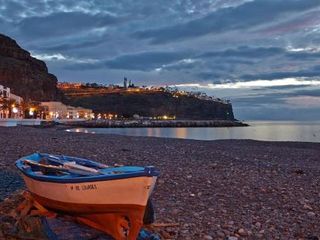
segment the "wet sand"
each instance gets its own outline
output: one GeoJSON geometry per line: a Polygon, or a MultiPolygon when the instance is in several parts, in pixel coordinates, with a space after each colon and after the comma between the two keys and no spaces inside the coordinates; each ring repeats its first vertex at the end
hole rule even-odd
{"type": "Polygon", "coordinates": [[[37,151],[76,156],[92,159],[109,164],[146,165],[155,165],[160,169],[161,174],[153,195],[153,199],[157,215],[157,222],[174,223],[179,223],[180,227],[172,227],[164,228],[163,234],[172,239],[315,239],[320,236],[320,143],[284,142],[265,142],[245,140],[203,141],[108,135],[96,135],[77,133],[70,133],[53,128],[47,129],[38,129],[30,127],[0,128],[0,171],[1,177],[0,200],[6,197],[15,190],[23,187],[23,183],[14,166],[14,161],[20,157],[37,151]]]}

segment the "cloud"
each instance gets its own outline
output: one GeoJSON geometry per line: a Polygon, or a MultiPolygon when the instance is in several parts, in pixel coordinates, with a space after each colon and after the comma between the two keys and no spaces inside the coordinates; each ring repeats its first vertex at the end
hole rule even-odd
{"type": "Polygon", "coordinates": [[[320,58],[320,51],[313,49],[313,51],[306,50],[294,51],[289,52],[285,55],[289,58],[293,60],[303,61],[310,60],[315,60],[319,58],[320,58]]]}
{"type": "Polygon", "coordinates": [[[308,89],[304,89],[296,90],[292,92],[291,91],[291,96],[303,96],[316,97],[320,97],[320,86],[316,87],[318,88],[308,89]]]}
{"type": "Polygon", "coordinates": [[[197,78],[198,76],[201,79],[214,81],[212,82],[216,83],[220,83],[221,78],[225,78],[224,79],[228,78],[224,72],[202,72],[197,74],[197,78]]]}
{"type": "Polygon", "coordinates": [[[211,84],[203,85],[198,83],[194,83],[178,84],[174,86],[181,87],[194,87],[212,89],[228,89],[249,88],[259,88],[272,87],[293,86],[320,86],[320,80],[310,80],[302,79],[290,78],[286,78],[288,79],[268,80],[257,80],[244,82],[238,81],[240,82],[234,82],[215,84],[211,84]]]}
{"type": "Polygon", "coordinates": [[[71,42],[69,41],[47,46],[48,45],[42,46],[36,46],[34,45],[30,47],[35,48],[42,51],[48,51],[52,52],[61,51],[67,51],[77,49],[90,48],[94,48],[101,45],[106,42],[106,39],[104,38],[95,39],[83,40],[71,42]]]}
{"type": "Polygon", "coordinates": [[[95,15],[100,14],[105,14],[114,15],[105,8],[109,5],[97,5],[94,1],[76,0],[70,0],[66,1],[62,0],[49,1],[27,0],[12,0],[10,1],[2,1],[1,3],[0,14],[4,16],[8,21],[17,23],[23,20],[28,18],[39,17],[44,18],[53,14],[60,13],[70,13],[77,12],[85,14],[95,15]]]}
{"type": "Polygon", "coordinates": [[[298,84],[296,85],[289,85],[273,86],[266,86],[262,88],[254,88],[255,91],[259,91],[274,90],[288,90],[292,91],[290,90],[300,89],[305,87],[309,85],[302,85],[298,84]]]}
{"type": "Polygon", "coordinates": [[[68,56],[66,56],[60,53],[52,54],[41,54],[31,53],[32,56],[38,59],[45,61],[63,61],[67,62],[84,64],[87,63],[92,64],[98,61],[94,59],[81,59],[68,56]]]}
{"type": "Polygon", "coordinates": [[[320,23],[320,21],[318,17],[320,12],[319,8],[317,10],[305,13],[306,14],[300,14],[296,17],[287,21],[281,22],[277,24],[261,29],[258,30],[257,33],[267,35],[286,34],[295,32],[299,31],[303,31],[307,28],[313,27],[315,25],[320,23]]]}
{"type": "MultiPolygon", "coordinates": [[[[318,84],[320,73],[319,61],[320,57],[320,21],[318,16],[320,12],[320,0],[187,0],[137,1],[125,0],[121,1],[115,0],[102,1],[98,0],[58,0],[52,1],[24,0],[0,1],[0,31],[14,38],[19,45],[47,63],[49,71],[57,75],[60,81],[93,81],[107,84],[120,82],[124,75],[134,80],[140,85],[179,85],[199,91],[205,91],[211,94],[231,98],[236,112],[240,117],[256,113],[260,116],[271,114],[281,114],[281,109],[285,109],[292,114],[299,117],[290,107],[286,100],[302,96],[319,97],[320,88],[318,84]]],[[[317,114],[312,115],[310,110],[309,116],[314,118],[317,114]]],[[[319,110],[316,106],[312,105],[315,111],[319,110]]]]}
{"type": "Polygon", "coordinates": [[[140,53],[127,55],[123,55],[113,59],[105,61],[104,64],[106,67],[114,69],[125,69],[132,70],[149,71],[169,64],[183,59],[189,55],[188,53],[176,52],[144,52],[140,53]]]}
{"type": "Polygon", "coordinates": [[[320,80],[316,80],[310,84],[309,79],[297,79],[293,81],[289,79],[285,81],[281,80],[276,84],[281,86],[271,86],[274,87],[281,87],[278,89],[271,88],[267,85],[272,85],[275,83],[265,82],[262,85],[258,82],[253,82],[249,85],[255,87],[246,87],[235,88],[229,84],[222,84],[223,88],[219,88],[219,84],[216,88],[211,85],[204,84],[200,85],[195,83],[191,84],[182,84],[179,88],[190,91],[203,91],[210,95],[230,99],[233,105],[235,115],[238,119],[265,120],[318,120],[320,116],[320,107],[318,98],[320,98],[320,80]],[[302,82],[303,84],[298,85],[298,82],[302,82]],[[298,88],[291,88],[292,86],[298,88]]]}
{"type": "Polygon", "coordinates": [[[260,26],[262,26],[279,18],[295,12],[305,11],[320,6],[320,2],[316,0],[291,1],[289,5],[286,1],[274,0],[266,1],[258,0],[256,1],[248,2],[237,7],[224,8],[211,13],[204,17],[183,23],[156,29],[145,30],[134,33],[133,36],[139,39],[150,39],[152,43],[157,44],[199,37],[211,33],[219,34],[223,32],[245,30],[251,29],[260,26]]]}
{"type": "Polygon", "coordinates": [[[271,80],[287,78],[291,78],[308,77],[318,77],[320,74],[320,70],[314,69],[310,69],[308,70],[304,70],[289,72],[272,72],[268,73],[250,74],[245,74],[240,76],[239,78],[244,80],[247,81],[258,79],[271,80]]]}
{"type": "Polygon", "coordinates": [[[223,51],[206,52],[198,57],[202,58],[223,57],[227,58],[228,57],[234,57],[251,58],[249,59],[256,58],[264,58],[276,56],[286,53],[284,49],[279,47],[256,47],[240,46],[240,47],[233,49],[227,49],[223,51]]]}
{"type": "Polygon", "coordinates": [[[320,96],[297,96],[293,97],[289,97],[284,99],[286,103],[293,107],[294,108],[311,108],[315,107],[320,109],[320,96]]]}
{"type": "Polygon", "coordinates": [[[162,71],[175,71],[182,70],[187,71],[185,70],[190,70],[193,68],[194,68],[200,64],[201,64],[202,61],[198,59],[190,58],[184,58],[186,59],[182,59],[166,64],[164,64],[154,70],[159,72],[162,71]]]}
{"type": "Polygon", "coordinates": [[[297,108],[293,108],[287,105],[281,105],[281,107],[277,106],[268,106],[266,105],[262,107],[261,106],[251,107],[247,105],[242,107],[234,107],[234,112],[238,119],[250,120],[279,121],[318,121],[320,117],[320,108],[303,108],[305,109],[297,108]]]}
{"type": "Polygon", "coordinates": [[[2,1],[1,4],[2,8],[0,9],[0,13],[3,18],[4,19],[8,22],[15,22],[17,18],[21,18],[21,14],[26,8],[21,2],[17,1],[2,1]]]}
{"type": "Polygon", "coordinates": [[[103,68],[116,69],[128,70],[141,71],[151,71],[160,68],[168,66],[173,63],[186,60],[184,59],[190,55],[190,54],[186,52],[142,52],[138,53],[125,55],[122,55],[112,59],[101,60],[95,63],[87,65],[80,64],[66,67],[69,69],[73,69],[82,70],[103,68]]]}
{"type": "Polygon", "coordinates": [[[251,94],[251,95],[244,97],[233,97],[232,100],[238,107],[247,107],[249,108],[267,106],[271,106],[271,105],[275,106],[286,103],[286,100],[285,100],[283,95],[275,94],[269,94],[263,95],[251,94]]]}
{"type": "Polygon", "coordinates": [[[71,12],[67,13],[63,12],[55,13],[48,16],[42,17],[32,17],[24,19],[18,24],[21,32],[25,37],[32,38],[36,37],[37,39],[42,38],[59,37],[63,37],[74,34],[78,34],[81,32],[94,29],[116,24],[122,21],[122,20],[106,14],[91,15],[80,12],[71,12]]]}

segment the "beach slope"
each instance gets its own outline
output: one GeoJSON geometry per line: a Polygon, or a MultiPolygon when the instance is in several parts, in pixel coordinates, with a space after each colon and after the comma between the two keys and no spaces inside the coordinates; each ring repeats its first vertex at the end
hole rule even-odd
{"type": "Polygon", "coordinates": [[[0,160],[1,174],[0,199],[7,197],[10,193],[24,186],[14,166],[15,160],[22,156],[38,151],[58,154],[71,155],[92,159],[111,165],[115,163],[131,165],[154,165],[162,171],[153,196],[158,222],[173,223],[178,223],[180,227],[168,227],[163,230],[165,234],[173,239],[224,239],[230,236],[247,239],[318,239],[313,237],[320,237],[320,143],[284,142],[265,142],[245,140],[204,141],[108,135],[100,135],[72,133],[54,129],[39,129],[28,127],[17,127],[15,128],[0,128],[0,160]]]}

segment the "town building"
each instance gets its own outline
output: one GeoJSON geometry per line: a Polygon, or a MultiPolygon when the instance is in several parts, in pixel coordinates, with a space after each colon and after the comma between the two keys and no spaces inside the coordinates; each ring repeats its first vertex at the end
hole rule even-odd
{"type": "Polygon", "coordinates": [[[5,118],[22,118],[23,114],[22,106],[23,98],[12,93],[11,94],[10,88],[0,85],[0,119],[5,118]]]}
{"type": "Polygon", "coordinates": [[[85,85],[81,83],[76,83],[62,82],[58,82],[57,85],[58,88],[63,89],[75,89],[73,88],[78,89],[80,88],[85,85]]]}
{"type": "Polygon", "coordinates": [[[92,110],[79,107],[75,107],[66,105],[60,102],[57,102],[53,101],[51,102],[42,102],[41,105],[44,111],[45,119],[51,120],[60,119],[84,119],[88,120],[94,118],[94,115],[92,110]]]}

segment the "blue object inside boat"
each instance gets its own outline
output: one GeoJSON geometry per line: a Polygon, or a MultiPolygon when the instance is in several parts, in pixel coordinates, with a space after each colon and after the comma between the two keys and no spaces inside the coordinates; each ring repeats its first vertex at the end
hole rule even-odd
{"type": "Polygon", "coordinates": [[[146,176],[148,177],[159,176],[159,171],[155,167],[151,166],[144,167],[134,166],[129,166],[111,167],[101,168],[102,164],[90,160],[79,158],[39,153],[35,153],[25,157],[23,157],[16,161],[16,165],[19,170],[24,174],[29,177],[41,181],[51,182],[68,183],[77,183],[86,182],[103,181],[129,178],[146,176]],[[23,162],[26,160],[30,160],[39,163],[44,158],[49,159],[50,164],[57,166],[64,163],[69,162],[75,162],[80,165],[93,168],[98,169],[101,174],[97,175],[89,175],[85,176],[77,174],[71,173],[60,175],[45,175],[39,174],[41,167],[27,165],[23,162]],[[50,161],[51,157],[52,161],[50,161]]]}

